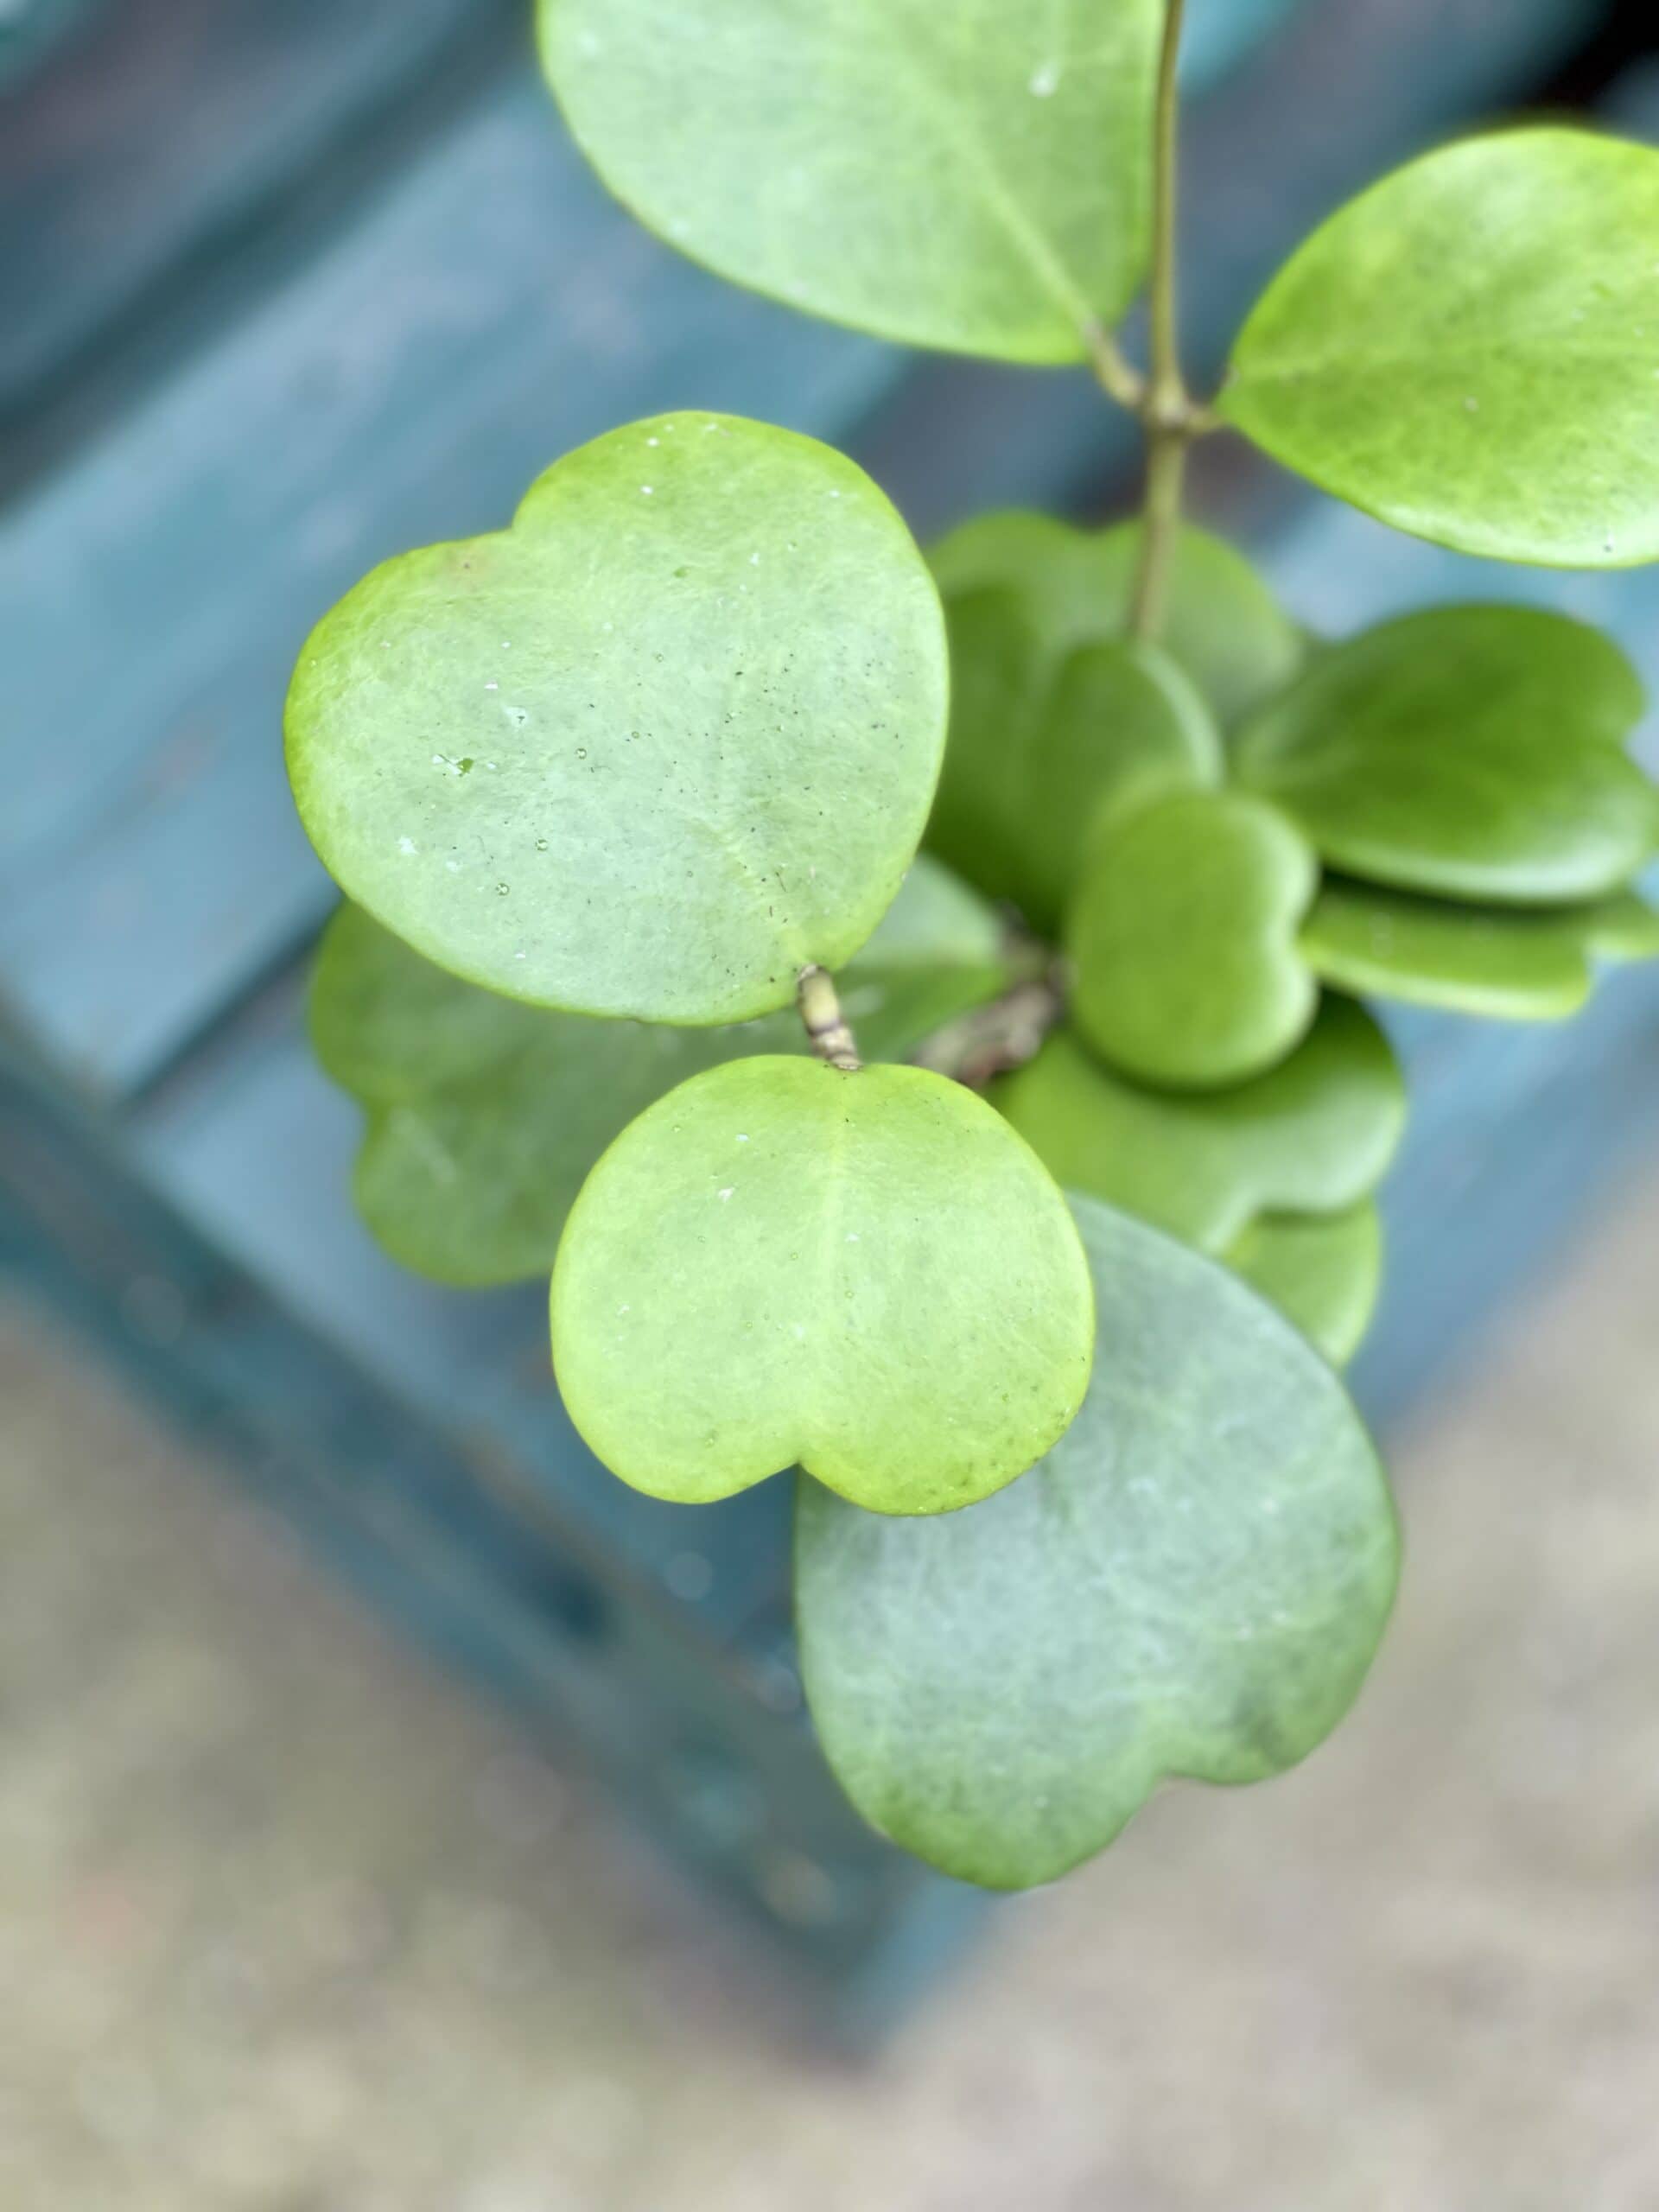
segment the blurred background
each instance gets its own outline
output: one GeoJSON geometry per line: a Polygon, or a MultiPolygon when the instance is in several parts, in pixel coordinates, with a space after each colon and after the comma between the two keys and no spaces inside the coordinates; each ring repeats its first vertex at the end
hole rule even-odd
{"type": "MultiPolygon", "coordinates": [[[[443,1294],[396,1271],[349,1211],[356,1112],[315,1070],[301,1028],[305,965],[334,899],[290,814],[277,738],[287,667],[315,616],[385,554],[499,523],[531,474],[582,437],[664,405],[726,406],[808,429],[854,451],[925,534],[997,503],[1101,517],[1134,497],[1134,449],[1084,380],[908,356],[741,296],[659,249],[588,179],[533,72],[519,0],[0,0],[0,2204],[116,2212],[992,2212],[1019,2198],[1061,2212],[1649,2212],[1659,2201],[1659,1758],[1658,983],[1633,969],[1560,1029],[1408,1022],[1414,1124],[1389,1194],[1389,1300],[1355,1379],[1395,1465],[1409,1541],[1402,1611],[1356,1718],[1304,1770],[1259,1791],[1169,1793],[1105,1859],[1054,1892],[994,1907],[887,1853],[842,1805],[804,1728],[788,1633],[783,1484],[692,1518],[621,1491],[581,1452],[550,1391],[539,1293],[443,1294]]],[[[1522,108],[1576,109],[1659,137],[1659,37],[1644,0],[1192,0],[1186,308],[1194,362],[1213,365],[1262,276],[1326,210],[1385,167],[1470,122],[1522,108]]],[[[1196,486],[1205,514],[1249,539],[1295,613],[1333,631],[1452,594],[1529,596],[1603,621],[1659,682],[1659,579],[1490,572],[1318,503],[1215,441],[1196,486]]]]}

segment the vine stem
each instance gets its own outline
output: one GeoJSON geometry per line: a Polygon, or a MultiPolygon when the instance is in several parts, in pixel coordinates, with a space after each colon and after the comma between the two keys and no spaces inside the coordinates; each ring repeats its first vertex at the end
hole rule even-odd
{"type": "Polygon", "coordinates": [[[1147,481],[1141,550],[1132,606],[1131,626],[1135,635],[1151,641],[1161,634],[1167,610],[1171,575],[1180,524],[1188,445],[1205,423],[1187,391],[1180,361],[1176,265],[1179,170],[1179,66],[1185,0],[1167,0],[1157,82],[1154,162],[1154,232],[1150,297],[1150,366],[1140,410],[1148,440],[1147,481]]]}
{"type": "Polygon", "coordinates": [[[821,966],[811,964],[802,969],[798,978],[797,1005],[814,1053],[828,1065],[844,1072],[858,1071],[861,1065],[854,1035],[842,1011],[831,975],[821,966]]]}

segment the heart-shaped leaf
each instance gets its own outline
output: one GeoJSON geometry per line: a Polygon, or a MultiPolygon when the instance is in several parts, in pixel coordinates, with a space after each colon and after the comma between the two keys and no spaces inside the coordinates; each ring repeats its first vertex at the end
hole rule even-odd
{"type": "Polygon", "coordinates": [[[941,757],[948,674],[940,608],[924,563],[890,504],[852,463],[810,439],[739,419],[690,413],[640,423],[583,446],[537,480],[508,531],[410,553],[376,569],[327,616],[305,646],[289,695],[289,770],[301,812],[320,855],[350,896],[425,955],[470,980],[537,1004],[696,1024],[742,1020],[788,1002],[803,964],[837,967],[868,938],[894,894],[924,827],[941,757]]]}
{"type": "Polygon", "coordinates": [[[1248,1281],[1283,1313],[1335,1366],[1345,1365],[1360,1346],[1374,1313],[1382,1283],[1382,1238],[1377,1209],[1369,1201],[1342,1213],[1329,1215],[1265,1214],[1249,1224],[1223,1254],[1228,1266],[1248,1281]]]}
{"type": "Polygon", "coordinates": [[[1089,1271],[1066,1205],[1035,1157],[980,1097],[941,1077],[913,1067],[868,1067],[850,1075],[811,1061],[747,1058],[692,1078],[642,1114],[602,1157],[573,1207],[553,1275],[554,1367],[571,1417],[599,1458],[634,1487],[683,1503],[705,1503],[736,1492],[798,1461],[831,1488],[880,1513],[930,1514],[967,1504],[1014,1479],[1065,1430],[1083,1398],[1095,1338],[1089,1271]]]}
{"type": "Polygon", "coordinates": [[[1444,607],[1402,617],[1323,652],[1294,688],[1249,721],[1233,748],[1239,779],[1290,812],[1333,867],[1402,889],[1504,903],[1562,903],[1597,898],[1622,886],[1647,859],[1659,834],[1659,797],[1621,747],[1643,709],[1641,683],[1618,646],[1592,629],[1555,614],[1510,605],[1444,607]]]}
{"type": "Polygon", "coordinates": [[[1335,1374],[1285,1320],[1230,1273],[1138,1223],[1077,1201],[1101,1319],[1101,1349],[1084,1412],[1042,1464],[995,1499],[946,1517],[905,1522],[869,1515],[803,1481],[798,1506],[797,1605],[806,1694],[827,1758],[855,1806],[880,1832],[951,1875],[991,1887],[1017,1889],[1052,1879],[1109,1844],[1160,1781],[1175,1777],[1235,1784],[1276,1774],[1310,1753],[1349,1709],[1382,1637],[1397,1577],[1397,1541],[1390,1499],[1370,1444],[1335,1374]]]}
{"type": "Polygon", "coordinates": [[[813,313],[908,343],[1037,363],[1082,359],[1096,329],[1113,324],[1138,289],[1147,257],[1153,84],[1161,0],[1103,0],[1078,13],[1042,0],[539,0],[545,70],[579,144],[615,195],[661,236],[724,276],[813,313]]]}
{"type": "Polygon", "coordinates": [[[1073,971],[1071,1009],[1074,1024],[1097,1052],[1122,1071],[1160,1084],[1205,1087],[1241,1082],[1277,1064],[1307,1031],[1317,1007],[1318,988],[1297,947],[1297,931],[1318,886],[1318,864],[1301,835],[1274,808],[1236,791],[1176,792],[1108,820],[1095,838],[1068,917],[1065,943],[1073,971]]]}
{"type": "Polygon", "coordinates": [[[1340,988],[1489,1018],[1535,1020],[1568,1017],[1582,1006],[1594,985],[1593,958],[1651,957],[1659,952],[1652,912],[1632,899],[1586,906],[1531,910],[1484,909],[1332,880],[1325,885],[1302,931],[1300,948],[1313,970],[1340,988]]]}
{"type": "MultiPolygon", "coordinates": [[[[441,1281],[477,1286],[547,1274],[565,1217],[588,1168],[638,1112],[693,1073],[733,1057],[805,1050],[804,1032],[792,1011],[729,1029],[689,1029],[604,1020],[527,1007],[463,982],[425,961],[357,908],[344,906],[326,932],[311,988],[311,1035],[326,1071],[365,1104],[369,1122],[354,1175],[354,1198],[371,1230],[398,1262],[441,1281]]],[[[842,1003],[871,1058],[900,1058],[935,1031],[1006,988],[1001,926],[995,914],[937,862],[919,855],[891,909],[842,976],[842,1003]]]]}
{"type": "Polygon", "coordinates": [[[928,839],[931,847],[992,894],[1014,900],[1034,930],[1052,936],[1079,874],[1093,826],[1106,815],[1169,790],[1205,787],[1220,781],[1223,755],[1219,732],[1191,679],[1159,648],[1125,639],[1079,648],[1051,673],[1046,698],[1034,696],[1030,679],[1040,656],[1021,599],[1003,588],[956,598],[946,607],[957,707],[928,839]]]}
{"type": "Polygon", "coordinates": [[[1653,385],[1659,338],[1659,153],[1577,130],[1548,127],[1478,138],[1435,152],[1386,178],[1329,219],[1276,276],[1239,336],[1221,412],[1282,463],[1395,526],[1461,550],[1515,561],[1573,567],[1626,566],[1659,557],[1659,417],[1653,385]]]}
{"type": "MultiPolygon", "coordinates": [[[[1090,532],[1038,513],[1014,511],[978,517],[947,536],[931,551],[933,570],[946,602],[995,588],[1015,594],[1031,632],[1026,663],[1007,686],[1033,712],[1046,706],[1058,670],[1080,647],[1118,640],[1128,633],[1141,550],[1139,523],[1090,532]]],[[[1221,726],[1226,728],[1292,681],[1305,658],[1305,640],[1277,606],[1255,569],[1232,546],[1201,530],[1187,527],[1177,539],[1163,642],[1165,650],[1197,685],[1221,726]]],[[[976,711],[958,684],[952,699],[952,748],[957,745],[959,715],[976,711]]]]}
{"type": "Polygon", "coordinates": [[[1268,1074],[1230,1090],[1187,1095],[1147,1089],[1102,1068],[1069,1031],[1055,1031],[1029,1065],[995,1085],[990,1096],[1064,1185],[1114,1204],[1209,1252],[1221,1253],[1262,1212],[1327,1213],[1346,1210],[1371,1194],[1388,1168],[1403,1131],[1406,1103],[1402,1079],[1388,1041],[1363,1009],[1350,1000],[1327,995],[1305,1043],[1268,1074]]]}

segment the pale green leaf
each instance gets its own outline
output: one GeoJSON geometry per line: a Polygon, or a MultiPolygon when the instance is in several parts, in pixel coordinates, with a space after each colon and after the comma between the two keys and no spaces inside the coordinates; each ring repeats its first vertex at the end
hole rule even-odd
{"type": "Polygon", "coordinates": [[[1305,1043],[1270,1073],[1230,1090],[1187,1095],[1149,1089],[1104,1070],[1068,1031],[1054,1032],[1033,1062],[995,1086],[990,1096],[1064,1185],[1104,1199],[1211,1252],[1222,1252],[1262,1211],[1331,1212],[1346,1210],[1371,1194],[1382,1178],[1403,1132],[1406,1101],[1402,1079],[1389,1044],[1374,1021],[1354,1001],[1328,995],[1305,1043]]]}
{"type": "Polygon", "coordinates": [[[1374,1313],[1382,1283],[1382,1238],[1377,1209],[1369,1202],[1335,1215],[1265,1214],[1249,1224],[1223,1254],[1227,1264],[1279,1307],[1334,1365],[1344,1366],[1357,1351],[1374,1313]]]}
{"type": "Polygon", "coordinates": [[[1244,325],[1220,404],[1223,416],[1284,464],[1395,526],[1466,552],[1549,566],[1626,566],[1659,558],[1659,152],[1568,128],[1544,127],[1478,138],[1426,156],[1376,185],[1325,223],[1274,280],[1244,325]]]}
{"type": "Polygon", "coordinates": [[[933,1514],[972,1503],[1015,1478],[1065,1431],[1084,1397],[1095,1337],[1088,1268],[1065,1203],[1036,1158],[980,1097],[942,1077],[912,1067],[868,1067],[849,1075],[812,1061],[770,1058],[742,1060],[694,1077],[643,1113],[603,1155],[574,1205],[554,1270],[551,1302],[554,1365],[569,1415],[601,1460],[635,1488],[683,1503],[704,1503],[733,1494],[798,1461],[832,1489],[884,1514],[933,1514]]]}
{"type": "Polygon", "coordinates": [[[1301,835],[1274,808],[1236,791],[1177,791],[1109,820],[1094,839],[1067,920],[1065,942],[1072,972],[1071,1013],[1076,1027],[1097,1052],[1122,1071],[1154,1083],[1204,1087],[1239,1083],[1276,1065],[1305,1034],[1314,1016],[1319,990],[1297,944],[1297,932],[1318,885],[1318,864],[1301,835]]]}
{"type": "Polygon", "coordinates": [[[1381,1638],[1397,1579],[1397,1537],[1389,1491],[1370,1442],[1335,1374],[1284,1319],[1225,1269],[1103,1206],[1077,1201],[1100,1314],[1100,1348],[1084,1410],[1041,1465],[994,1499],[943,1518],[904,1522],[868,1515],[804,1481],[798,1504],[797,1602],[804,1683],[823,1748],[851,1800],[874,1827],[950,1874],[991,1887],[1019,1889],[1053,1878],[1104,1847],[1166,1777],[1237,1784],[1276,1774],[1313,1751],[1351,1707],[1381,1638]]]}
{"type": "MultiPolygon", "coordinates": [[[[947,602],[994,588],[1014,593],[1033,638],[1015,689],[1036,707],[1045,705],[1061,665],[1082,646],[1118,640],[1128,633],[1141,546],[1141,525],[1132,522],[1095,533],[1035,512],[1014,511],[978,517],[947,536],[931,551],[933,570],[947,602]]],[[[1305,643],[1245,557],[1227,543],[1197,528],[1186,527],[1177,540],[1162,645],[1202,693],[1224,728],[1293,680],[1304,658],[1305,643]]],[[[957,742],[957,716],[974,708],[958,690],[952,701],[952,745],[957,742]]]]}
{"type": "Polygon", "coordinates": [[[639,423],[583,446],[537,480],[507,531],[407,554],[372,572],[316,628],[301,656],[288,702],[288,753],[298,807],[320,855],[348,894],[422,953],[467,979],[536,1004],[698,1024],[742,1020],[788,1002],[802,964],[839,967],[869,935],[895,893],[925,824],[941,756],[948,677],[941,612],[925,565],[892,506],[854,464],[810,439],[739,419],[691,412],[639,423]]]}
{"type": "Polygon", "coordinates": [[[1349,874],[1407,890],[1522,905],[1591,900],[1621,887],[1648,859],[1659,832],[1659,796],[1622,747],[1643,709],[1640,682],[1618,646],[1592,629],[1554,613],[1514,606],[1467,606],[1412,613],[1323,652],[1291,690],[1249,721],[1233,748],[1238,779],[1292,814],[1328,862],[1349,874]]]}
{"type": "Polygon", "coordinates": [[[1092,0],[1085,10],[1034,0],[539,0],[544,68],[579,144],[613,193],[658,233],[721,275],[802,308],[893,340],[1020,361],[1063,363],[1084,358],[1090,330],[1114,323],[1140,286],[1148,253],[1153,83],[1161,0],[1092,0]]]}
{"type": "MultiPolygon", "coordinates": [[[[320,952],[309,1001],[312,1038],[326,1071],[365,1105],[368,1123],[354,1174],[355,1202],[378,1242],[401,1262],[441,1281],[478,1286],[547,1274],[580,1183],[603,1149],[639,1111],[692,1073],[734,1057],[806,1050],[804,1030],[792,1010],[729,1029],[687,1029],[594,1019],[527,1007],[463,982],[431,964],[349,905],[331,923],[320,952]]],[[[842,975],[842,1001],[870,1058],[901,1058],[935,1030],[998,995],[1008,981],[996,916],[936,861],[919,855],[888,913],[842,975]]]]}

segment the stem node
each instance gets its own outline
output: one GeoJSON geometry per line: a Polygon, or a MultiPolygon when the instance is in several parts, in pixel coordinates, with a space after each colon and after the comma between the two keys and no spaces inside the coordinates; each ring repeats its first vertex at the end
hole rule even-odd
{"type": "Polygon", "coordinates": [[[841,1007],[832,976],[820,965],[810,964],[802,969],[798,978],[797,1005],[814,1053],[828,1065],[844,1072],[857,1071],[861,1066],[854,1036],[841,1007]]]}

